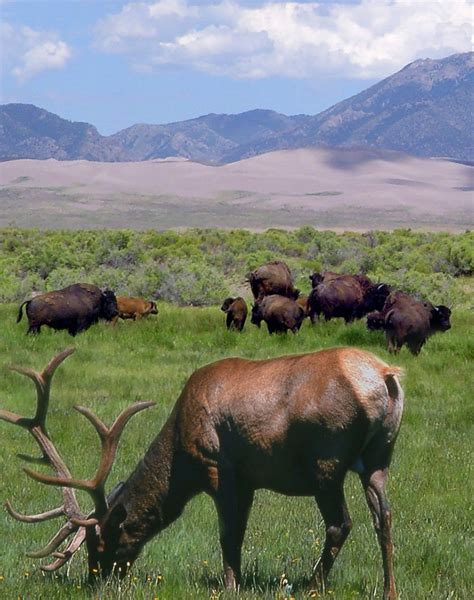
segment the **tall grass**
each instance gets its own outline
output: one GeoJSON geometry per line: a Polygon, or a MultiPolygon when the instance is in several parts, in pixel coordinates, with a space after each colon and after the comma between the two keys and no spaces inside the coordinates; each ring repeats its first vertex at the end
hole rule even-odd
{"type": "MultiPolygon", "coordinates": [[[[188,376],[199,366],[226,356],[263,358],[339,345],[354,345],[374,352],[386,361],[405,367],[406,408],[391,470],[389,493],[393,511],[397,585],[401,599],[466,599],[472,597],[474,582],[472,571],[473,544],[472,471],[473,410],[472,365],[473,346],[467,333],[474,320],[469,312],[454,312],[451,331],[431,337],[419,357],[412,357],[405,348],[397,358],[387,355],[383,335],[366,331],[363,321],[347,326],[335,320],[312,328],[307,321],[298,335],[272,336],[248,323],[242,335],[224,330],[224,315],[216,308],[176,308],[162,303],[158,317],[138,322],[121,322],[114,328],[101,323],[73,340],[64,332],[43,331],[39,337],[25,337],[26,323],[15,324],[16,305],[0,306],[0,406],[30,416],[34,408],[34,388],[29,380],[4,368],[11,363],[42,369],[54,354],[72,344],[78,351],[60,367],[54,380],[49,418],[49,431],[75,476],[90,476],[96,468],[99,450],[97,436],[85,419],[71,408],[78,403],[92,408],[107,423],[124,407],[135,400],[155,400],[156,407],[133,418],[124,434],[109,486],[126,477],[159,430],[188,376]]],[[[93,589],[87,587],[85,550],[80,552],[66,569],[53,576],[41,574],[37,563],[23,554],[44,544],[56,529],[53,522],[31,525],[19,523],[0,511],[0,598],[48,599],[83,598],[230,598],[235,596],[223,590],[216,514],[211,500],[202,494],[189,504],[183,517],[147,545],[127,581],[104,583],[93,589]]],[[[305,583],[325,537],[322,520],[312,498],[289,498],[266,491],[258,491],[243,549],[244,584],[239,596],[244,599],[306,597],[305,583]]],[[[355,526],[333,570],[325,598],[373,598],[382,596],[382,570],[380,554],[358,478],[350,473],[346,485],[347,500],[355,526]]],[[[0,500],[8,499],[21,512],[38,512],[60,504],[59,492],[28,479],[21,471],[22,462],[13,457],[18,452],[38,454],[34,443],[25,431],[0,421],[0,500]]],[[[87,511],[91,501],[80,492],[79,499],[87,511]]]]}

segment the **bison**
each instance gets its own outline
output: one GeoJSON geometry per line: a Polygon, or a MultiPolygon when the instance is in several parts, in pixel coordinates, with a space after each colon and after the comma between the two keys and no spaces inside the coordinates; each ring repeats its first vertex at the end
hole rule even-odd
{"type": "Polygon", "coordinates": [[[247,279],[249,283],[255,300],[261,299],[262,297],[272,295],[281,295],[296,300],[300,294],[299,290],[294,287],[294,283],[292,275],[286,263],[279,261],[272,261],[256,269],[247,275],[247,279]]]}
{"type": "Polygon", "coordinates": [[[141,298],[131,297],[117,296],[118,314],[113,320],[114,325],[117,322],[118,318],[125,319],[130,319],[137,320],[150,314],[157,315],[158,311],[155,301],[148,301],[141,298]]]}
{"type": "Polygon", "coordinates": [[[251,322],[260,327],[262,319],[266,322],[269,334],[278,333],[285,333],[290,329],[294,334],[299,330],[305,317],[305,313],[303,309],[296,301],[280,295],[270,295],[259,300],[253,305],[252,310],[251,322]]]}
{"type": "Polygon", "coordinates": [[[338,280],[351,281],[357,282],[362,287],[366,289],[372,286],[372,282],[366,275],[362,274],[350,275],[352,274],[341,274],[329,271],[326,271],[322,273],[315,272],[309,276],[313,288],[314,288],[321,283],[330,281],[338,279],[338,280]]]}
{"type": "Polygon", "coordinates": [[[226,313],[226,323],[227,329],[235,329],[239,332],[243,330],[246,320],[248,312],[246,301],[241,297],[234,298],[232,297],[227,297],[224,301],[221,307],[221,310],[226,313]]]}
{"type": "Polygon", "coordinates": [[[364,275],[345,275],[322,281],[313,288],[308,298],[309,314],[312,324],[322,313],[326,320],[339,317],[344,318],[346,324],[351,322],[355,319],[361,318],[366,314],[372,311],[381,309],[390,291],[389,285],[381,283],[375,285],[364,275]]]}
{"type": "Polygon", "coordinates": [[[439,331],[444,332],[451,328],[450,320],[451,310],[443,305],[434,306],[431,302],[419,300],[400,290],[391,294],[387,299],[381,311],[370,313],[367,317],[367,327],[371,330],[385,329],[388,348],[389,352],[398,353],[405,343],[410,351],[415,356],[419,354],[428,337],[439,331]]]}
{"type": "Polygon", "coordinates": [[[110,290],[102,290],[93,284],[72,284],[63,289],[45,293],[24,302],[20,305],[17,322],[21,321],[23,314],[23,306],[26,305],[26,314],[28,318],[29,326],[26,334],[35,334],[40,333],[41,326],[46,325],[56,330],[66,329],[70,335],[74,336],[78,333],[86,330],[100,319],[111,321],[118,315],[117,301],[114,292],[110,290]]]}

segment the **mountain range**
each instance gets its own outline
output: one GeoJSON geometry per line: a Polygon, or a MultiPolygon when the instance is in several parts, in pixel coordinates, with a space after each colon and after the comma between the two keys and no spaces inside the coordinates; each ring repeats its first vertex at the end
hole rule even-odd
{"type": "Polygon", "coordinates": [[[190,120],[162,125],[137,124],[109,136],[102,136],[92,124],[70,121],[30,104],[8,104],[0,106],[0,160],[30,159],[85,160],[104,162],[144,161],[174,156],[209,164],[224,164],[276,150],[319,147],[338,148],[374,148],[394,150],[421,157],[446,157],[465,162],[474,162],[473,124],[474,88],[474,52],[451,55],[440,60],[424,59],[415,61],[396,73],[354,96],[345,100],[314,116],[304,115],[288,116],[269,110],[254,110],[235,115],[211,114],[190,120]]]}

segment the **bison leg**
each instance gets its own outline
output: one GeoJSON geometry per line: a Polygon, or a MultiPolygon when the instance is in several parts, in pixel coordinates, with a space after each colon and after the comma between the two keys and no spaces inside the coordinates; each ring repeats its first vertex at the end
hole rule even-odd
{"type": "Polygon", "coordinates": [[[233,326],[233,318],[232,314],[228,313],[227,312],[226,319],[226,325],[228,330],[230,330],[233,326]]]}
{"type": "Polygon", "coordinates": [[[345,500],[344,495],[343,486],[338,484],[334,489],[329,490],[326,488],[316,495],[316,501],[324,521],[326,529],[326,539],[321,557],[316,564],[313,570],[312,585],[319,590],[324,591],[328,575],[333,565],[335,560],[350,532],[352,528],[352,524],[345,500]]]}
{"type": "Polygon", "coordinates": [[[317,322],[319,318],[319,313],[311,307],[310,308],[309,315],[308,315],[312,325],[315,325],[317,322]]]}
{"type": "Polygon", "coordinates": [[[28,334],[35,335],[39,334],[41,329],[41,325],[32,325],[30,324],[28,329],[26,333],[28,336],[28,334]]]}
{"type": "Polygon", "coordinates": [[[412,342],[408,344],[407,344],[410,351],[414,356],[418,356],[424,344],[424,341],[419,341],[417,342],[412,342]]]}
{"type": "Polygon", "coordinates": [[[214,498],[215,503],[219,518],[220,541],[222,552],[225,577],[225,584],[227,589],[235,589],[240,585],[241,577],[241,551],[250,511],[253,502],[254,492],[240,482],[236,482],[234,474],[230,471],[225,470],[219,472],[219,486],[214,498]]]}
{"type": "Polygon", "coordinates": [[[399,344],[394,335],[387,335],[387,348],[388,352],[396,354],[398,354],[401,348],[401,344],[399,344]]]}

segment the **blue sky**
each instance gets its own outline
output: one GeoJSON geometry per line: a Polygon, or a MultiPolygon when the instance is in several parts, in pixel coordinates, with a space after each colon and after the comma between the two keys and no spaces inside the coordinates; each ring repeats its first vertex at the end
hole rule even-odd
{"type": "Polygon", "coordinates": [[[92,123],[105,135],[137,123],[164,123],[196,117],[208,113],[236,113],[257,108],[271,109],[287,114],[315,114],[337,102],[359,92],[418,58],[438,58],[472,49],[472,5],[470,0],[328,0],[320,2],[267,0],[148,0],[136,1],[100,0],[0,0],[0,101],[33,103],[68,119],[92,123]]]}

